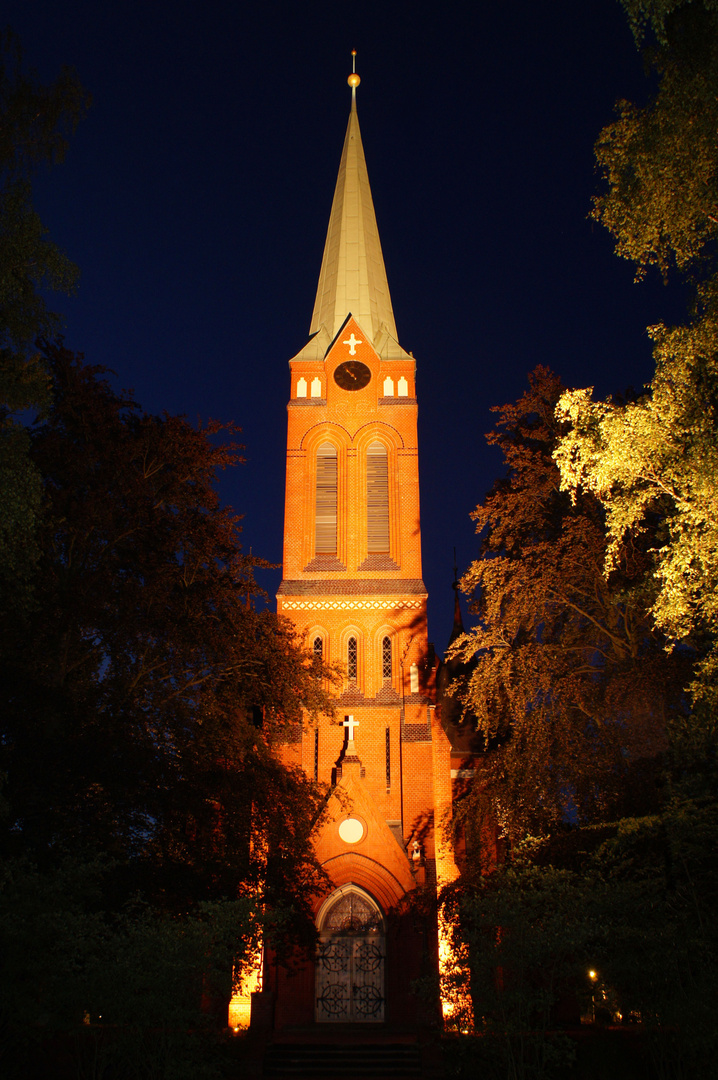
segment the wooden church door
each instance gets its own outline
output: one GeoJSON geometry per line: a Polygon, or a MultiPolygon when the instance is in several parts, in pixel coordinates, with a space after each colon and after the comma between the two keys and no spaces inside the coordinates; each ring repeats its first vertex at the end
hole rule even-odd
{"type": "Polygon", "coordinates": [[[320,915],[320,936],[316,964],[316,1022],[384,1022],[385,939],[383,918],[379,909],[367,894],[353,887],[343,887],[335,898],[331,897],[320,915]]]}

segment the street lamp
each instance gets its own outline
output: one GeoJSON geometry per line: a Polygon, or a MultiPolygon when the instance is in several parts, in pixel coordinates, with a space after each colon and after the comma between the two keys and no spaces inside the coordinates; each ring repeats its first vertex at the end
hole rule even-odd
{"type": "Polygon", "coordinates": [[[591,1017],[591,1022],[595,1024],[595,984],[598,976],[596,971],[591,968],[588,972],[588,976],[591,981],[592,987],[592,993],[591,1000],[592,1004],[591,1017]]]}

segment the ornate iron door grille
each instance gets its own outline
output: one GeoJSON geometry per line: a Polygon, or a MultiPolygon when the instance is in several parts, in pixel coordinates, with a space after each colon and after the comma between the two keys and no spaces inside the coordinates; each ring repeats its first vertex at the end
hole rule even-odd
{"type": "Polygon", "coordinates": [[[342,896],[331,909],[321,932],[316,965],[316,1018],[318,1022],[384,1022],[384,968],[385,954],[383,929],[380,915],[367,899],[355,893],[349,893],[342,896]]]}

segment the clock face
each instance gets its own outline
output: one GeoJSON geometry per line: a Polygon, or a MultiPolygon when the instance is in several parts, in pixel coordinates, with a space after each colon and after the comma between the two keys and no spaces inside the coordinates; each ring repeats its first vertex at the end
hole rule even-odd
{"type": "Polygon", "coordinates": [[[358,360],[349,360],[340,364],[336,369],[334,373],[335,382],[343,389],[351,391],[362,389],[368,384],[371,378],[371,371],[365,364],[358,360]]]}

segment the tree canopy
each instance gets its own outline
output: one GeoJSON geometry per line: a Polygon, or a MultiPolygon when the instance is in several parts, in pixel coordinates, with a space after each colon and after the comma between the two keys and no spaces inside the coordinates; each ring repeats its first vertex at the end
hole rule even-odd
{"type": "Polygon", "coordinates": [[[308,714],[333,711],[328,691],[334,674],[307,650],[293,625],[267,610],[253,573],[267,563],[242,553],[239,516],[219,502],[218,473],[242,461],[232,425],[191,425],[184,417],[148,415],[128,394],[114,391],[105,368],[87,365],[57,338],[61,320],[46,304],[47,290],[73,290],[78,271],[50,239],[31,202],[35,170],[62,160],[69,137],[90,101],[74,73],[66,69],[48,86],[25,68],[18,42],[8,31],[0,39],[0,536],[0,1056],[4,1076],[52,1072],[56,1063],[47,1037],[70,1031],[65,1048],[79,1075],[181,1075],[217,1076],[223,1067],[205,1038],[208,1006],[218,1005],[211,1026],[224,1025],[232,982],[268,935],[281,957],[291,953],[282,943],[312,942],[311,898],[325,882],[309,838],[324,808],[324,793],[299,770],[282,766],[275,749],[308,714]],[[110,1031],[81,1024],[101,1014],[110,1031]]]}
{"type": "Polygon", "coordinates": [[[330,709],[328,698],[292,626],[253,605],[255,566],[264,564],[240,551],[238,516],[220,504],[214,484],[217,472],[239,460],[239,447],[217,423],[198,430],[182,418],[150,416],[111,389],[102,368],[90,368],[60,345],[43,349],[52,379],[52,406],[31,431],[31,458],[43,479],[45,499],[33,609],[5,611],[0,636],[2,687],[0,768],[6,777],[5,796],[10,806],[1,846],[8,853],[29,851],[42,859],[55,849],[101,851],[130,868],[147,891],[187,899],[229,895],[267,875],[266,856],[278,871],[265,885],[304,908],[317,872],[307,839],[320,798],[303,778],[280,767],[272,753],[275,740],[307,710],[330,709]],[[250,832],[267,842],[250,844],[250,832]]]}
{"type": "Polygon", "coordinates": [[[67,150],[69,138],[88,106],[90,99],[73,70],[65,67],[53,83],[45,86],[24,63],[21,46],[10,29],[0,32],[0,406],[12,412],[47,403],[47,389],[42,358],[35,344],[37,337],[53,337],[60,328],[59,316],[48,309],[44,294],[48,289],[69,292],[75,287],[79,271],[49,238],[48,233],[32,205],[32,177],[40,166],[61,163],[67,150]]]}
{"type": "Polygon", "coordinates": [[[713,697],[718,655],[718,532],[718,438],[718,247],[718,97],[718,7],[713,3],[625,3],[638,33],[650,25],[658,41],[649,55],[659,78],[657,94],[643,107],[620,102],[618,119],[601,133],[595,151],[607,188],[594,202],[594,215],[615,237],[617,254],[634,261],[638,278],[654,266],[665,276],[676,275],[692,289],[691,311],[686,325],[670,327],[662,323],[648,329],[654,342],[655,376],[637,401],[593,401],[590,389],[567,392],[559,405],[559,418],[569,424],[556,454],[565,489],[592,491],[606,509],[610,541],[607,565],[609,573],[620,546],[659,519],[650,569],[658,586],[652,609],[656,624],[673,643],[691,644],[703,657],[693,689],[697,701],[713,697]]]}
{"type": "Polygon", "coordinates": [[[606,544],[604,511],[591,493],[573,500],[560,489],[560,475],[552,457],[562,430],[554,409],[563,389],[559,378],[543,367],[531,373],[529,390],[515,403],[498,408],[499,420],[487,440],[501,449],[508,469],[473,514],[481,540],[480,553],[461,580],[462,589],[471,595],[476,624],[455,646],[464,658],[475,658],[468,682],[459,692],[483,736],[488,754],[474,794],[492,804],[506,833],[514,838],[551,829],[563,820],[595,820],[607,812],[625,788],[630,773],[665,748],[667,715],[679,700],[686,671],[682,657],[665,657],[663,636],[653,628],[649,613],[651,597],[644,575],[650,558],[645,541],[622,545],[609,578],[604,575],[606,544]]]}
{"type": "Polygon", "coordinates": [[[448,979],[463,1026],[471,1025],[483,1036],[471,1046],[469,1075],[511,1076],[519,1078],[556,1077],[578,1056],[576,1075],[594,1075],[599,1061],[606,1076],[620,1064],[619,1076],[681,1077],[711,1075],[718,1043],[712,1005],[718,985],[715,960],[718,943],[716,929],[718,816],[715,805],[675,799],[658,813],[574,832],[563,849],[554,841],[526,844],[510,860],[479,879],[461,880],[443,894],[442,902],[455,936],[455,954],[471,964],[472,1018],[465,1015],[467,974],[457,966],[448,979]],[[633,1031],[615,1032],[603,1048],[585,1027],[580,1040],[571,1039],[560,1029],[578,1024],[580,1014],[603,1024],[629,1022],[633,1031]]]}
{"type": "Polygon", "coordinates": [[[29,459],[27,433],[15,417],[24,410],[46,408],[49,400],[49,381],[43,358],[36,344],[38,337],[53,337],[60,328],[60,317],[47,306],[46,293],[55,289],[69,294],[77,283],[78,269],[50,238],[32,203],[32,179],[38,167],[62,161],[72,132],[88,106],[89,98],[72,69],[65,68],[51,85],[42,84],[34,72],[26,69],[19,43],[9,28],[0,32],[0,487],[4,494],[0,511],[0,592],[15,604],[29,602],[30,579],[37,554],[35,531],[41,506],[41,480],[29,459]]]}

